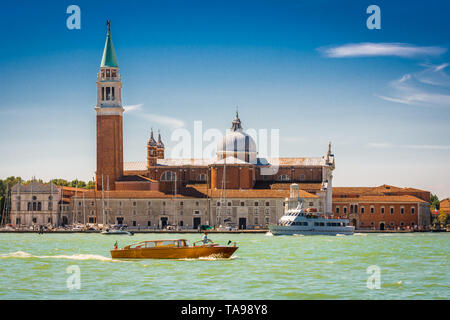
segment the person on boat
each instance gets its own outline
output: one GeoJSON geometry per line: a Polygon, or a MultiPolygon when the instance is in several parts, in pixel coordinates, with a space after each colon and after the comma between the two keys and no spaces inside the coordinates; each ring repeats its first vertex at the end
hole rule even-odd
{"type": "Polygon", "coordinates": [[[114,245],[114,249],[118,249],[118,245],[117,240],[114,245]]]}
{"type": "Polygon", "coordinates": [[[202,238],[202,243],[204,244],[208,244],[209,242],[212,243],[212,240],[209,239],[207,235],[207,232],[205,232],[202,238]]]}

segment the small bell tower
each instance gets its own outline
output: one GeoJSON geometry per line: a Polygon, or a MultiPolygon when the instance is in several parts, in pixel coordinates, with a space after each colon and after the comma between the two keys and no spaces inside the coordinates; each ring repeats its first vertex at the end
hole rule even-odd
{"type": "Polygon", "coordinates": [[[148,170],[150,167],[156,166],[158,157],[157,148],[157,143],[154,138],[153,131],[153,129],[151,129],[151,135],[149,140],[147,144],[147,166],[148,170]]]}

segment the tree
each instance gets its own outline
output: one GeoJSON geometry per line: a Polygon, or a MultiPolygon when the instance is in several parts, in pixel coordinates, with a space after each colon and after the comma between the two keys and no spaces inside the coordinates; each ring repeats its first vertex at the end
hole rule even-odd
{"type": "Polygon", "coordinates": [[[431,194],[430,198],[431,206],[434,209],[432,210],[437,209],[439,210],[440,206],[440,202],[438,197],[436,196],[438,195],[431,194]]]}

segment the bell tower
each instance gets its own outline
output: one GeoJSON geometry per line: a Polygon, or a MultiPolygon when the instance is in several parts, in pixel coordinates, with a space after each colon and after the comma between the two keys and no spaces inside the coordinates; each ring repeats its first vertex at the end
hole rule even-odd
{"type": "Polygon", "coordinates": [[[111,37],[110,21],[108,19],[107,24],[107,36],[100,67],[100,71],[97,77],[97,104],[95,108],[96,112],[97,132],[97,166],[96,175],[97,189],[102,191],[102,179],[104,190],[115,190],[115,182],[123,175],[123,112],[121,92],[122,84],[117,61],[111,37]],[[109,181],[109,185],[105,184],[109,181]]]}

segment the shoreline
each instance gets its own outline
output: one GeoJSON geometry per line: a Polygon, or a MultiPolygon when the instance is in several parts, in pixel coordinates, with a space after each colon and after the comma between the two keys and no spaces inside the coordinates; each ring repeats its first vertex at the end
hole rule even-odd
{"type": "MultiPolygon", "coordinates": [[[[445,230],[355,230],[354,234],[355,233],[417,233],[448,232],[445,230]]],[[[173,234],[177,233],[182,234],[191,234],[204,233],[197,230],[133,230],[127,230],[135,233],[133,234],[141,234],[164,233],[173,234]]],[[[257,230],[240,230],[226,231],[208,230],[208,233],[213,234],[264,234],[270,231],[267,229],[259,229],[257,230]]],[[[51,233],[59,234],[80,233],[84,233],[88,234],[97,233],[99,234],[103,231],[99,230],[58,230],[53,231],[44,231],[43,234],[53,234],[51,233]]],[[[39,235],[39,230],[0,230],[0,233],[38,233],[39,235]]]]}

